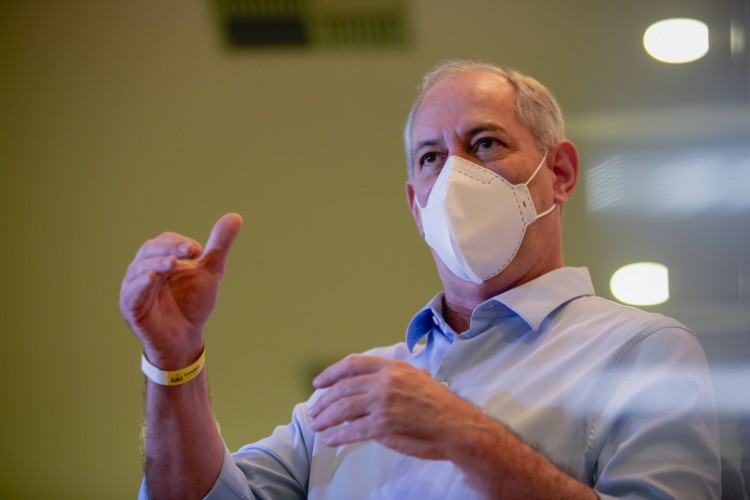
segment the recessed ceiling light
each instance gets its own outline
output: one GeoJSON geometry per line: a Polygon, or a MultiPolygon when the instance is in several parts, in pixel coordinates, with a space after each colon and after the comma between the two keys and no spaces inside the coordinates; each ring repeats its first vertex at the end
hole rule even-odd
{"type": "Polygon", "coordinates": [[[644,32],[643,43],[646,51],[657,60],[667,63],[685,63],[694,61],[704,56],[709,50],[708,29],[706,24],[696,19],[667,19],[653,24],[644,32]]]}
{"type": "Polygon", "coordinates": [[[613,275],[610,282],[610,289],[614,297],[621,302],[628,304],[643,306],[660,304],[666,302],[669,298],[668,269],[662,264],[651,262],[640,262],[627,265],[617,270],[613,275]]]}

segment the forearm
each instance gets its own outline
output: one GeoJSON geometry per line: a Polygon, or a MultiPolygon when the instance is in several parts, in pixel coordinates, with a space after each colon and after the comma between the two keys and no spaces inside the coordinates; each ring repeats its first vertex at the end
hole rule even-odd
{"type": "Polygon", "coordinates": [[[449,451],[451,459],[464,474],[468,483],[486,499],[505,498],[519,498],[597,499],[597,494],[589,487],[581,483],[561,470],[542,455],[495,421],[482,413],[469,424],[463,426],[461,440],[453,440],[449,451]]]}
{"type": "Polygon", "coordinates": [[[206,374],[205,370],[194,379],[182,385],[172,386],[162,386],[148,380],[146,402],[146,431],[145,436],[146,464],[145,469],[147,489],[150,497],[155,499],[170,498],[188,499],[201,498],[212,488],[222,468],[224,444],[216,425],[210,403],[206,374]]]}

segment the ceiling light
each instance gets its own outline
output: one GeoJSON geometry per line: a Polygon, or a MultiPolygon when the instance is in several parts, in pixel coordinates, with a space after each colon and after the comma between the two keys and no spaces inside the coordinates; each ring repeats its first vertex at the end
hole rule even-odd
{"type": "Polygon", "coordinates": [[[690,19],[667,19],[653,24],[644,32],[643,43],[646,51],[657,60],[667,63],[685,63],[694,61],[702,57],[708,52],[709,46],[707,25],[701,21],[690,19]]]}
{"type": "Polygon", "coordinates": [[[668,269],[662,264],[651,262],[641,262],[627,265],[617,270],[613,275],[610,282],[610,289],[614,297],[621,302],[633,305],[643,306],[660,304],[666,302],[669,298],[668,269]]]}

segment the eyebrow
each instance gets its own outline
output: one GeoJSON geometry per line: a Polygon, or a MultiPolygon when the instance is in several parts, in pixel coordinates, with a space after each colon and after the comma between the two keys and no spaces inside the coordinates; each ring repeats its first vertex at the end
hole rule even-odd
{"type": "Polygon", "coordinates": [[[467,132],[469,137],[476,135],[483,132],[501,132],[506,135],[510,135],[509,131],[504,127],[495,123],[485,123],[476,126],[472,128],[467,132]]]}
{"type": "Polygon", "coordinates": [[[431,139],[429,140],[420,141],[420,142],[416,144],[412,151],[413,156],[418,152],[425,147],[431,147],[441,145],[443,141],[436,139],[431,139]]]}

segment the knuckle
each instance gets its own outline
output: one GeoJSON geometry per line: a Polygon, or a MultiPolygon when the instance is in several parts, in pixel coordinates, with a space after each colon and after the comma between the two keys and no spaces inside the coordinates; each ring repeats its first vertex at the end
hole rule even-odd
{"type": "Polygon", "coordinates": [[[327,390],[326,392],[322,394],[316,403],[317,407],[323,409],[324,409],[330,406],[332,401],[332,394],[330,390],[327,390]]]}
{"type": "Polygon", "coordinates": [[[381,377],[382,385],[383,389],[390,392],[397,390],[403,386],[403,373],[396,367],[389,367],[385,372],[383,377],[381,377]]]}
{"type": "Polygon", "coordinates": [[[384,389],[378,392],[376,397],[373,401],[374,407],[380,412],[384,412],[396,402],[396,396],[394,392],[387,385],[384,389]]]}
{"type": "Polygon", "coordinates": [[[382,376],[378,378],[377,386],[382,395],[387,395],[391,393],[395,388],[397,384],[394,378],[390,373],[387,373],[382,376]]]}
{"type": "Polygon", "coordinates": [[[343,370],[344,374],[349,376],[353,374],[358,361],[358,355],[349,355],[342,360],[342,364],[341,366],[343,370]]]}
{"type": "Polygon", "coordinates": [[[390,419],[387,414],[381,413],[377,413],[371,420],[371,425],[370,427],[374,437],[380,437],[384,436],[387,430],[390,426],[390,419]]]}
{"type": "Polygon", "coordinates": [[[364,426],[361,426],[353,430],[354,438],[358,441],[366,440],[373,437],[371,430],[364,426]]]}
{"type": "Polygon", "coordinates": [[[348,378],[343,380],[339,382],[340,386],[341,386],[340,391],[343,396],[351,395],[356,393],[358,387],[356,381],[348,378]]]}
{"type": "Polygon", "coordinates": [[[346,356],[343,360],[345,365],[347,366],[351,366],[355,364],[357,364],[356,363],[360,357],[360,355],[355,354],[351,354],[346,356]]]}

